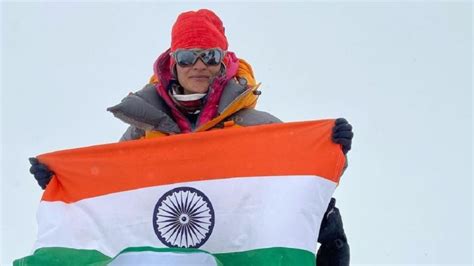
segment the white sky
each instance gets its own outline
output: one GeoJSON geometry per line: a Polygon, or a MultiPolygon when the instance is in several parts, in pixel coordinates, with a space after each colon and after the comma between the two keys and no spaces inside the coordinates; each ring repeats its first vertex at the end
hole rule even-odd
{"type": "Polygon", "coordinates": [[[9,264],[12,260],[29,254],[36,236],[36,209],[42,192],[28,171],[28,157],[55,150],[117,141],[127,126],[104,110],[119,102],[128,92],[140,89],[148,81],[155,58],[169,46],[171,26],[179,12],[206,7],[212,9],[223,19],[231,50],[252,64],[263,93],[257,107],[287,121],[345,117],[353,124],[355,136],[347,170],[336,194],[351,247],[352,264],[473,264],[472,165],[472,3],[432,2],[406,2],[304,3],[165,4],[128,2],[117,3],[95,2],[70,4],[62,3],[2,3],[1,21],[2,25],[1,141],[1,264],[9,264]]]}

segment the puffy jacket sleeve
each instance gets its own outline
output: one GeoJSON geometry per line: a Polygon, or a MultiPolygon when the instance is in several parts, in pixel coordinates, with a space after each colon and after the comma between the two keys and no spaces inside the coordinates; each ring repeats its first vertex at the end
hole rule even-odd
{"type": "Polygon", "coordinates": [[[129,126],[120,139],[120,142],[126,141],[139,139],[145,135],[145,131],[134,126],[129,126]]]}
{"type": "Polygon", "coordinates": [[[250,109],[243,109],[230,116],[227,120],[233,120],[239,125],[244,127],[249,126],[277,123],[282,123],[282,121],[269,113],[249,108],[250,109]]]}

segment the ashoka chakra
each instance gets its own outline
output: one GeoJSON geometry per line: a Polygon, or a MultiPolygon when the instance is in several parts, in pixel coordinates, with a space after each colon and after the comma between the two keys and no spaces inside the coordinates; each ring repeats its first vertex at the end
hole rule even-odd
{"type": "Polygon", "coordinates": [[[213,207],[207,196],[197,189],[190,187],[178,187],[167,192],[159,199],[155,207],[153,217],[153,225],[156,235],[163,244],[169,247],[197,248],[201,246],[207,241],[211,234],[213,229],[215,220],[213,207]]]}

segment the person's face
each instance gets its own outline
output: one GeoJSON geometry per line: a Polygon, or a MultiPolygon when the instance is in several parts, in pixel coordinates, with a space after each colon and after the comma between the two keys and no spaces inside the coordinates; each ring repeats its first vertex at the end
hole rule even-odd
{"type": "Polygon", "coordinates": [[[193,66],[189,66],[183,67],[177,64],[176,65],[177,77],[180,84],[183,88],[185,94],[202,93],[206,93],[208,90],[212,80],[220,71],[221,65],[210,66],[205,64],[201,59],[198,59],[193,66]]]}

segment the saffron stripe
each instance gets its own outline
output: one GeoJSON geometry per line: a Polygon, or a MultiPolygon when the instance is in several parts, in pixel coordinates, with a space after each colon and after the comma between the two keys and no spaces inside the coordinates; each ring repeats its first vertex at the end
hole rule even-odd
{"type": "Polygon", "coordinates": [[[40,155],[39,159],[50,167],[56,174],[48,186],[43,196],[42,201],[59,201],[70,203],[97,196],[147,187],[185,182],[250,176],[315,175],[338,183],[345,159],[338,145],[332,142],[330,136],[334,120],[319,120],[321,121],[299,122],[266,125],[228,130],[218,130],[172,136],[161,138],[110,144],[61,151],[40,155]]]}

